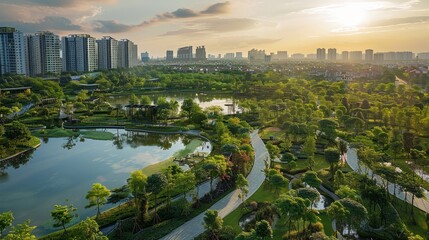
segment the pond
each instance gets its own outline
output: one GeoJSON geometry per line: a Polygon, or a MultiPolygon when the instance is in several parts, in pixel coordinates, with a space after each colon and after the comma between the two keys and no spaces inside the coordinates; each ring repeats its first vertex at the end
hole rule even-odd
{"type": "Polygon", "coordinates": [[[323,210],[330,206],[330,205],[333,201],[332,199],[321,194],[318,200],[319,201],[315,201],[312,206],[314,210],[323,210]]]}
{"type": "MultiPolygon", "coordinates": [[[[117,138],[113,141],[103,141],[86,139],[80,142],[80,138],[52,138],[43,143],[39,148],[32,153],[7,163],[0,162],[0,212],[13,211],[15,218],[14,224],[20,223],[27,219],[31,219],[31,224],[38,226],[34,234],[40,236],[53,231],[50,212],[55,204],[73,204],[78,210],[79,220],[96,214],[95,208],[84,209],[88,202],[84,197],[93,183],[99,182],[111,189],[125,185],[130,172],[167,159],[173,156],[173,154],[185,148],[195,137],[180,135],[169,135],[128,132],[124,130],[106,130],[115,134],[117,138]]],[[[102,209],[104,210],[113,206],[106,205],[102,209]]],[[[205,147],[203,151],[210,151],[211,149],[205,147]]]]}
{"type": "MultiPolygon", "coordinates": [[[[235,112],[240,112],[236,100],[232,98],[230,94],[198,93],[182,92],[172,92],[174,93],[162,94],[164,93],[155,94],[151,94],[147,95],[152,101],[155,105],[158,97],[164,97],[168,100],[174,100],[178,101],[179,105],[179,109],[185,99],[192,98],[194,102],[198,103],[201,108],[204,109],[211,106],[219,106],[223,108],[223,114],[231,114],[235,112]]],[[[118,104],[127,105],[129,102],[129,96],[114,96],[107,100],[110,104],[114,105],[118,104]]],[[[141,95],[136,97],[141,98],[141,95]]]]}

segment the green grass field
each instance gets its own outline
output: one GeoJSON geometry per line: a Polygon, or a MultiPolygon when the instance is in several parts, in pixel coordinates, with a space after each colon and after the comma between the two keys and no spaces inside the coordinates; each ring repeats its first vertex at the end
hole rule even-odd
{"type": "Polygon", "coordinates": [[[83,136],[84,138],[96,140],[112,140],[114,136],[115,135],[109,132],[89,130],[87,131],[76,131],[69,129],[53,128],[55,129],[47,129],[37,130],[32,132],[33,135],[39,137],[59,138],[68,137],[74,137],[83,136]]]}
{"type": "Polygon", "coordinates": [[[181,158],[187,155],[188,154],[192,153],[204,142],[200,139],[193,139],[185,148],[175,153],[174,154],[173,156],[168,159],[164,161],[153,164],[146,167],[142,169],[143,173],[147,175],[148,176],[155,173],[159,173],[164,169],[170,166],[177,164],[178,163],[173,162],[174,158],[181,158]]]}
{"type": "MultiPolygon", "coordinates": [[[[267,202],[274,203],[277,198],[273,192],[269,187],[267,183],[264,182],[261,186],[253,195],[249,197],[248,202],[254,201],[259,202],[267,202]]],[[[240,226],[239,225],[239,221],[241,217],[242,216],[249,212],[248,210],[243,210],[240,206],[229,214],[224,218],[224,226],[231,226],[237,234],[241,232],[242,230],[240,226]]],[[[280,194],[285,193],[289,190],[286,186],[285,188],[284,187],[280,192],[280,194]]]]}

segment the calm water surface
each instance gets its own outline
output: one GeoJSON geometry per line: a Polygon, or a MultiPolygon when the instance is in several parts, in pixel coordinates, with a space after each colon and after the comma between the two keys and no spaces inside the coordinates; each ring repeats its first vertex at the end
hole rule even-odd
{"type": "MultiPolygon", "coordinates": [[[[116,141],[103,141],[86,139],[82,142],[77,138],[51,138],[31,154],[24,158],[0,165],[0,212],[12,210],[15,217],[14,223],[20,223],[27,219],[31,219],[31,224],[39,226],[35,232],[39,236],[53,231],[50,212],[55,204],[73,204],[78,210],[79,220],[95,214],[96,208],[87,209],[83,208],[88,204],[85,196],[93,183],[99,182],[111,189],[125,185],[130,172],[167,159],[187,145],[192,138],[187,136],[151,134],[127,132],[123,130],[109,130],[118,137],[116,141]]],[[[103,209],[111,207],[107,205],[103,209]]]]}
{"type": "MultiPolygon", "coordinates": [[[[164,94],[166,93],[155,94],[151,94],[147,95],[155,105],[159,97],[164,97],[168,100],[175,100],[179,102],[179,109],[185,99],[191,98],[203,109],[207,107],[214,106],[219,106],[223,108],[223,114],[231,114],[235,110],[234,112],[240,111],[237,104],[237,100],[232,98],[230,94],[219,94],[211,93],[207,94],[203,93],[176,92],[172,93],[164,94]],[[231,107],[225,106],[225,104],[230,105],[232,104],[235,103],[235,109],[234,109],[231,107]]],[[[129,102],[129,96],[116,96],[109,99],[107,101],[113,105],[118,104],[127,105],[129,102]]],[[[140,98],[142,96],[136,96],[140,98]]]]}

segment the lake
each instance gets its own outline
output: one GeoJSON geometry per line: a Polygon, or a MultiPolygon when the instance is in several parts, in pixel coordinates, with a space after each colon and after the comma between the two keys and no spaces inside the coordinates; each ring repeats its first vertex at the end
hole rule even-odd
{"type": "MultiPolygon", "coordinates": [[[[84,197],[94,182],[99,182],[111,189],[124,185],[131,172],[170,158],[174,153],[184,148],[195,136],[152,134],[133,132],[128,132],[124,130],[106,130],[115,134],[117,139],[113,141],[105,141],[75,138],[50,138],[32,153],[7,163],[5,162],[0,163],[0,212],[13,211],[15,219],[14,224],[21,223],[27,219],[31,219],[31,225],[38,225],[35,234],[40,236],[53,231],[50,213],[55,204],[73,204],[78,210],[79,220],[96,214],[96,208],[84,209],[88,202],[84,197]]],[[[106,205],[102,209],[104,210],[113,206],[106,205]]]]}
{"type": "MultiPolygon", "coordinates": [[[[163,93],[155,94],[146,94],[152,101],[155,105],[158,97],[164,97],[168,100],[174,100],[178,101],[179,105],[179,109],[185,99],[192,98],[203,110],[208,107],[213,106],[219,106],[223,108],[223,114],[233,114],[233,108],[231,107],[225,106],[225,104],[230,105],[234,103],[235,107],[235,112],[240,111],[238,107],[236,99],[233,99],[230,94],[221,94],[211,93],[207,94],[203,93],[178,92],[173,92],[167,94],[163,93]]],[[[108,99],[107,101],[113,105],[118,104],[127,105],[129,102],[129,96],[115,96],[108,99]]],[[[141,98],[141,95],[136,97],[141,98]]]]}

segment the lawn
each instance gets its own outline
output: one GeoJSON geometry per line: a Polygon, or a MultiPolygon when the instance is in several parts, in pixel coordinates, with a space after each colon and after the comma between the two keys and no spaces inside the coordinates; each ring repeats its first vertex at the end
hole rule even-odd
{"type": "Polygon", "coordinates": [[[155,173],[159,173],[164,169],[168,167],[177,164],[173,161],[175,157],[176,158],[181,158],[189,154],[194,152],[203,142],[201,139],[194,139],[187,145],[186,145],[185,149],[180,150],[173,154],[173,156],[166,160],[148,166],[142,169],[143,173],[148,176],[151,175],[155,173]]]}
{"type": "Polygon", "coordinates": [[[413,223],[412,222],[410,218],[411,214],[411,207],[410,209],[411,204],[405,202],[395,198],[393,202],[393,204],[395,208],[399,214],[401,218],[407,227],[412,233],[417,234],[425,238],[425,240],[428,236],[427,233],[429,229],[426,220],[426,216],[424,212],[414,207],[414,216],[415,224],[413,223]],[[406,203],[408,207],[408,212],[405,211],[405,209],[406,203]]]}
{"type": "Polygon", "coordinates": [[[37,130],[32,132],[33,135],[39,137],[48,137],[53,138],[74,137],[83,136],[84,138],[98,140],[112,140],[114,136],[115,135],[109,132],[99,131],[77,131],[69,129],[53,128],[55,129],[47,129],[37,130]]]}
{"type": "Polygon", "coordinates": [[[321,212],[319,215],[319,216],[324,227],[324,231],[327,236],[331,236],[335,233],[334,232],[332,228],[332,220],[333,220],[330,216],[325,213],[327,212],[321,212]]]}
{"type": "Polygon", "coordinates": [[[259,134],[262,139],[270,139],[270,137],[274,137],[275,141],[276,140],[284,139],[285,135],[285,132],[278,128],[274,127],[270,127],[263,129],[259,134]]]}
{"type": "MultiPolygon", "coordinates": [[[[263,202],[268,202],[272,203],[276,201],[277,197],[274,195],[273,191],[270,190],[268,185],[265,181],[252,196],[251,195],[247,201],[252,202],[250,201],[263,202]]],[[[224,218],[224,226],[231,226],[237,234],[241,232],[242,230],[240,226],[239,225],[239,221],[242,215],[248,213],[248,210],[243,210],[240,206],[229,214],[224,218]]],[[[281,190],[280,194],[282,193],[286,193],[288,190],[287,186],[281,190]]]]}

